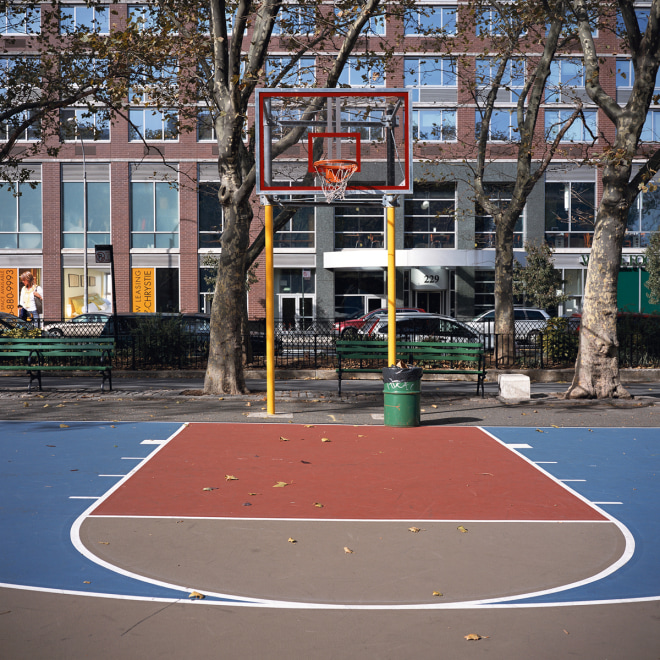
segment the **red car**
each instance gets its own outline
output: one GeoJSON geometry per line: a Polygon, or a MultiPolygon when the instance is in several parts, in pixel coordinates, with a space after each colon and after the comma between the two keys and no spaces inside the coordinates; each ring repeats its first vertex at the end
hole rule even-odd
{"type": "MultiPolygon", "coordinates": [[[[353,337],[358,334],[358,330],[364,326],[369,321],[374,321],[381,317],[386,317],[388,313],[387,308],[380,308],[363,315],[350,317],[341,321],[335,322],[334,327],[335,331],[339,332],[342,337],[353,337]]],[[[395,312],[400,313],[404,312],[408,314],[421,313],[425,313],[425,310],[418,308],[397,308],[395,312]]]]}

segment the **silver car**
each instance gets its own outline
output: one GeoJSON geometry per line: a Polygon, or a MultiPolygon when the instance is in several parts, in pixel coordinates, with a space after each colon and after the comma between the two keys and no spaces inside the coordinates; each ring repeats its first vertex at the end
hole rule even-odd
{"type": "Polygon", "coordinates": [[[107,314],[93,312],[95,313],[84,313],[77,316],[68,321],[60,323],[49,324],[45,328],[49,335],[55,337],[100,337],[111,315],[107,314]]]}
{"type": "MultiPolygon", "coordinates": [[[[515,335],[517,340],[523,340],[529,343],[535,343],[547,326],[547,322],[550,317],[544,310],[536,308],[514,308],[514,321],[515,335]]],[[[485,337],[487,348],[491,348],[494,344],[495,326],[495,310],[490,310],[483,313],[467,323],[471,328],[485,337]]]]}
{"type": "MultiPolygon", "coordinates": [[[[463,323],[451,317],[436,314],[424,313],[406,314],[396,314],[396,336],[410,340],[419,341],[427,339],[444,342],[481,342],[481,339],[476,332],[463,323]]],[[[388,318],[379,318],[373,323],[363,326],[358,333],[365,338],[387,340],[388,332],[388,318]]]]}

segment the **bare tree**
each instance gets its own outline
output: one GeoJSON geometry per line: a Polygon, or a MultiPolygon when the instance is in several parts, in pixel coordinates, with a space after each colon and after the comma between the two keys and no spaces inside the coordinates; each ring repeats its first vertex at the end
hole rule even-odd
{"type": "Polygon", "coordinates": [[[616,127],[616,136],[610,148],[604,150],[599,164],[602,169],[603,192],[596,216],[594,236],[589,262],[580,330],[580,344],[573,383],[565,395],[569,398],[631,398],[620,379],[618,357],[617,320],[617,286],[623,242],[630,207],[639,192],[660,168],[660,150],[654,147],[649,152],[640,150],[640,138],[653,97],[657,72],[660,64],[660,0],[653,0],[648,13],[648,22],[645,31],[641,31],[633,0],[618,0],[612,4],[619,12],[625,26],[625,37],[630,53],[634,75],[630,97],[623,108],[605,91],[600,81],[601,62],[595,46],[588,8],[584,0],[573,0],[572,5],[578,25],[586,72],[586,92],[616,127]],[[647,158],[637,172],[633,173],[633,159],[643,159],[647,158]]]}

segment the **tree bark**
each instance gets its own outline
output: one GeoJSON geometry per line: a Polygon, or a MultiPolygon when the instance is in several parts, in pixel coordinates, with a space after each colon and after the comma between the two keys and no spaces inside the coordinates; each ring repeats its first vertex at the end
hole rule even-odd
{"type": "Polygon", "coordinates": [[[622,246],[629,203],[626,199],[626,190],[631,170],[629,162],[621,165],[607,164],[603,178],[604,190],[596,221],[584,295],[583,313],[580,328],[580,343],[573,382],[566,394],[566,398],[631,398],[630,393],[621,385],[618,358],[617,317],[617,288],[622,246]]]}
{"type": "Polygon", "coordinates": [[[513,300],[513,233],[510,223],[504,218],[500,218],[496,225],[495,278],[495,305],[496,363],[498,368],[514,366],[515,361],[515,334],[513,300]]]}
{"type": "Polygon", "coordinates": [[[243,332],[245,325],[246,306],[242,302],[246,296],[246,252],[249,241],[249,229],[252,216],[252,211],[249,202],[239,207],[231,205],[225,206],[224,229],[222,236],[222,252],[220,257],[211,313],[210,349],[203,391],[210,394],[243,394],[249,391],[246,386],[243,367],[243,332]]]}

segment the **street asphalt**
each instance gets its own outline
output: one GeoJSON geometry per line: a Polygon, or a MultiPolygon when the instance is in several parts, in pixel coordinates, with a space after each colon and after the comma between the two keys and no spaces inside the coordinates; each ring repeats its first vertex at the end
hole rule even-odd
{"type": "MultiPolygon", "coordinates": [[[[191,377],[172,376],[167,378],[133,374],[123,377],[117,372],[113,379],[113,392],[100,393],[100,378],[91,376],[53,377],[43,378],[43,391],[27,392],[26,376],[0,377],[0,420],[26,420],[26,408],[30,408],[30,420],[81,420],[215,422],[280,422],[376,425],[383,424],[383,408],[382,381],[374,379],[343,381],[341,398],[337,394],[337,381],[304,379],[276,380],[275,415],[266,413],[266,379],[247,381],[250,394],[233,396],[204,395],[202,374],[191,377]]],[[[422,381],[421,408],[421,425],[502,426],[614,427],[651,427],[660,425],[660,383],[652,382],[626,385],[634,398],[630,400],[565,400],[561,398],[569,383],[531,383],[531,400],[520,402],[503,401],[499,398],[497,383],[485,383],[485,397],[477,396],[475,383],[458,381],[422,381]]]]}

